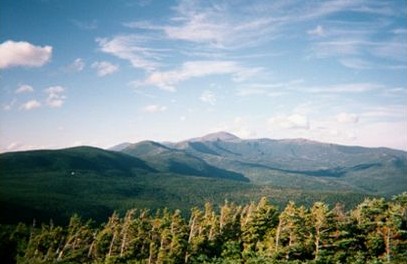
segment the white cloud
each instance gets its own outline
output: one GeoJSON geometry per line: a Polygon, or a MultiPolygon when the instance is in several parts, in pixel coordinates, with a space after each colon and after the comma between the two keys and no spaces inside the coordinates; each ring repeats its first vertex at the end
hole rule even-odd
{"type": "Polygon", "coordinates": [[[167,107],[166,106],[162,106],[153,104],[152,105],[148,105],[142,108],[142,111],[148,113],[154,113],[163,112],[167,110],[167,107]]]}
{"type": "Polygon", "coordinates": [[[53,108],[57,108],[62,107],[66,98],[65,94],[64,96],[65,89],[61,86],[53,86],[46,89],[45,88],[45,93],[48,95],[46,100],[46,104],[50,107],[53,108]]]}
{"type": "Polygon", "coordinates": [[[182,67],[178,69],[170,71],[156,71],[150,74],[144,81],[140,83],[136,83],[136,85],[141,86],[151,85],[152,86],[156,86],[163,90],[174,91],[176,90],[176,85],[181,82],[193,78],[202,77],[210,75],[215,75],[230,74],[235,77],[239,77],[243,75],[247,74],[253,70],[242,67],[233,61],[191,61],[183,63],[182,67]]]}
{"type": "Polygon", "coordinates": [[[323,27],[320,25],[317,26],[317,27],[311,30],[308,30],[307,33],[312,36],[323,36],[325,35],[325,31],[323,27]]]}
{"type": "Polygon", "coordinates": [[[46,46],[42,47],[33,45],[27,42],[17,42],[9,40],[0,44],[0,69],[22,66],[29,67],[40,67],[50,61],[52,54],[52,46],[46,46]]]}
{"type": "Polygon", "coordinates": [[[119,70],[119,66],[106,61],[96,61],[98,62],[94,62],[91,67],[94,69],[96,69],[98,76],[104,76],[112,74],[117,71],[119,70]]]}
{"type": "Polygon", "coordinates": [[[34,91],[34,88],[32,86],[25,84],[21,85],[20,84],[19,89],[18,87],[15,91],[16,94],[26,93],[30,93],[34,91]]]}
{"type": "Polygon", "coordinates": [[[201,95],[199,99],[203,102],[206,103],[210,103],[208,104],[214,105],[216,102],[216,98],[215,94],[211,91],[207,90],[205,90],[201,95]]]}
{"type": "Polygon", "coordinates": [[[14,98],[11,102],[3,104],[3,110],[7,111],[11,110],[16,103],[18,101],[15,99],[14,98]]]}
{"type": "Polygon", "coordinates": [[[69,70],[78,72],[82,71],[85,67],[85,63],[83,59],[81,58],[76,58],[68,67],[69,70]]]}
{"type": "Polygon", "coordinates": [[[133,67],[143,69],[148,71],[152,71],[156,69],[159,65],[157,62],[161,56],[161,54],[164,50],[155,49],[146,47],[146,38],[134,35],[120,35],[122,36],[117,36],[110,39],[104,38],[99,38],[95,40],[99,44],[101,51],[115,56],[121,59],[127,60],[131,63],[133,67]]]}
{"type": "Polygon", "coordinates": [[[282,116],[282,115],[270,118],[268,122],[270,126],[278,126],[282,128],[291,129],[309,129],[310,127],[309,121],[307,116],[298,114],[293,114],[289,116],[282,116]]]}
{"type": "Polygon", "coordinates": [[[336,121],[340,123],[351,124],[358,123],[359,119],[359,118],[356,114],[352,113],[350,113],[342,112],[335,116],[336,121]]]}
{"type": "Polygon", "coordinates": [[[31,110],[41,107],[41,103],[39,101],[35,100],[32,100],[28,101],[20,106],[20,109],[26,110],[28,110],[26,111],[31,110]]]}

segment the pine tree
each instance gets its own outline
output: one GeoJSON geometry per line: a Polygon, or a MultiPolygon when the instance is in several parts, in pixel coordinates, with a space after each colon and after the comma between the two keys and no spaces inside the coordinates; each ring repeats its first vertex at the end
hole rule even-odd
{"type": "MultiPolygon", "coordinates": [[[[407,201],[403,202],[402,196],[394,197],[393,201],[388,203],[387,210],[383,214],[383,215],[377,223],[377,232],[382,238],[384,242],[385,246],[385,252],[383,258],[387,263],[391,263],[394,257],[399,261],[403,259],[407,261],[407,254],[405,254],[406,248],[406,244],[405,240],[407,237],[406,222],[403,223],[406,214],[407,208],[407,201]],[[399,255],[402,251],[403,253],[399,255]]],[[[407,197],[407,193],[405,193],[406,198],[407,197]]]]}
{"type": "Polygon", "coordinates": [[[120,246],[120,240],[119,236],[121,228],[121,220],[117,212],[114,212],[107,222],[103,227],[101,231],[97,233],[95,240],[94,247],[93,245],[91,254],[94,258],[98,260],[102,260],[110,258],[114,256],[118,255],[119,250],[120,246]]]}
{"type": "Polygon", "coordinates": [[[279,221],[276,232],[275,245],[275,250],[277,255],[284,254],[286,260],[297,259],[303,259],[307,258],[310,254],[310,250],[307,244],[307,234],[309,234],[307,223],[308,221],[308,215],[307,211],[303,206],[297,207],[294,202],[289,202],[285,209],[279,216],[279,221]]]}
{"type": "Polygon", "coordinates": [[[191,214],[188,227],[189,232],[188,235],[187,244],[188,242],[187,250],[184,263],[189,263],[189,262],[192,256],[193,257],[197,256],[200,250],[201,246],[205,240],[201,235],[201,224],[203,217],[203,213],[197,208],[195,207],[191,209],[191,214]]]}
{"type": "Polygon", "coordinates": [[[52,223],[48,225],[43,224],[40,230],[34,230],[30,236],[25,254],[21,261],[22,263],[37,262],[51,262],[56,260],[61,242],[64,241],[64,229],[61,227],[55,227],[52,223]]]}
{"type": "Polygon", "coordinates": [[[382,235],[378,231],[382,223],[386,222],[386,218],[385,213],[388,209],[388,205],[383,198],[379,199],[375,198],[373,199],[366,199],[353,210],[352,215],[357,221],[357,226],[360,232],[359,238],[360,242],[363,246],[361,253],[366,252],[365,257],[372,260],[376,259],[385,253],[385,242],[382,235]]]}
{"type": "Polygon", "coordinates": [[[333,246],[333,251],[332,262],[344,263],[351,262],[346,260],[353,254],[354,254],[360,250],[359,238],[357,238],[358,230],[356,222],[346,213],[343,204],[336,204],[331,212],[333,221],[332,226],[333,229],[330,236],[331,242],[333,246]]]}
{"type": "Polygon", "coordinates": [[[171,227],[170,225],[171,236],[171,240],[169,254],[170,260],[171,258],[171,263],[181,263],[185,258],[186,254],[187,242],[187,238],[188,234],[186,226],[182,218],[180,210],[176,210],[172,216],[171,227]]]}
{"type": "Polygon", "coordinates": [[[258,204],[252,204],[245,210],[247,213],[243,219],[242,225],[243,254],[250,255],[259,250],[260,242],[264,240],[265,236],[270,230],[276,226],[277,220],[276,208],[268,203],[267,197],[262,197],[258,204]]]}
{"type": "Polygon", "coordinates": [[[57,251],[57,261],[61,261],[63,260],[68,261],[72,261],[83,262],[88,260],[88,253],[91,245],[94,238],[93,233],[90,227],[91,222],[83,223],[80,217],[76,214],[71,217],[67,230],[67,233],[63,242],[62,240],[60,244],[64,246],[59,247],[57,251]]]}
{"type": "Polygon", "coordinates": [[[314,252],[315,260],[319,260],[321,252],[321,250],[325,248],[332,247],[329,240],[330,234],[331,229],[332,231],[332,215],[329,210],[327,205],[321,202],[315,202],[310,211],[311,232],[313,240],[315,247],[314,252]]]}
{"type": "Polygon", "coordinates": [[[225,203],[221,206],[220,211],[219,221],[220,235],[222,247],[222,251],[221,255],[223,259],[227,259],[236,263],[241,259],[242,244],[241,233],[242,235],[241,226],[241,221],[242,207],[225,201],[225,203]]]}
{"type": "Polygon", "coordinates": [[[133,234],[131,242],[129,246],[131,249],[133,257],[140,260],[148,260],[150,251],[151,238],[152,226],[152,220],[148,210],[144,209],[145,210],[141,210],[139,216],[134,220],[130,230],[134,233],[133,234]]]}

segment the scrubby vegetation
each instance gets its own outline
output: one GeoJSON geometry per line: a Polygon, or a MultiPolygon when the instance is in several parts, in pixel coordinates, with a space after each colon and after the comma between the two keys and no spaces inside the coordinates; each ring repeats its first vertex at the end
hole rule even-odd
{"type": "Polygon", "coordinates": [[[187,218],[183,217],[180,210],[162,210],[153,213],[146,209],[131,209],[121,216],[117,213],[113,213],[105,224],[99,225],[91,221],[84,221],[77,215],[71,216],[68,226],[57,226],[51,222],[40,226],[21,224],[14,226],[1,226],[1,255],[2,263],[86,263],[407,263],[407,193],[403,193],[388,201],[383,198],[368,198],[351,210],[345,212],[344,205],[338,204],[331,208],[323,202],[316,202],[309,208],[290,202],[280,210],[265,198],[256,203],[241,205],[226,202],[217,209],[210,203],[205,204],[204,208],[193,208],[187,218]]]}

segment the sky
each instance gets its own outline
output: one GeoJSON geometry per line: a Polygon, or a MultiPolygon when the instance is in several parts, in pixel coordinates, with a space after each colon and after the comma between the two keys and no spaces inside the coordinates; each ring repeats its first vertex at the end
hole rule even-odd
{"type": "Polygon", "coordinates": [[[119,0],[115,1],[89,0],[0,0],[0,152],[36,149],[51,149],[88,145],[105,148],[124,142],[137,142],[142,140],[179,141],[218,131],[226,131],[243,138],[302,138],[331,143],[372,147],[386,147],[407,150],[407,1],[355,0],[308,1],[298,0],[163,1],[155,0],[119,0]]]}

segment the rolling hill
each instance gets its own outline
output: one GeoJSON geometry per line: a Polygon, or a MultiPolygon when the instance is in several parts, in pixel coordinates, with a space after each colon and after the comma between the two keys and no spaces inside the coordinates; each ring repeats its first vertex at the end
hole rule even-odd
{"type": "Polygon", "coordinates": [[[126,143],[109,151],[91,147],[80,147],[57,150],[44,150],[15,152],[0,154],[0,210],[7,213],[0,214],[0,223],[15,223],[19,221],[31,222],[31,220],[64,222],[74,213],[78,213],[85,218],[91,217],[97,221],[104,220],[115,210],[122,212],[132,207],[156,209],[166,207],[183,209],[186,214],[192,206],[202,206],[207,200],[219,205],[226,199],[236,202],[249,202],[266,195],[275,204],[282,206],[289,200],[308,205],[319,200],[323,200],[330,204],[341,202],[351,207],[368,196],[383,195],[387,197],[407,190],[407,152],[383,148],[367,148],[343,146],[304,140],[282,140],[258,139],[244,140],[225,132],[221,132],[180,142],[168,143],[145,141],[133,144],[126,143]]]}

